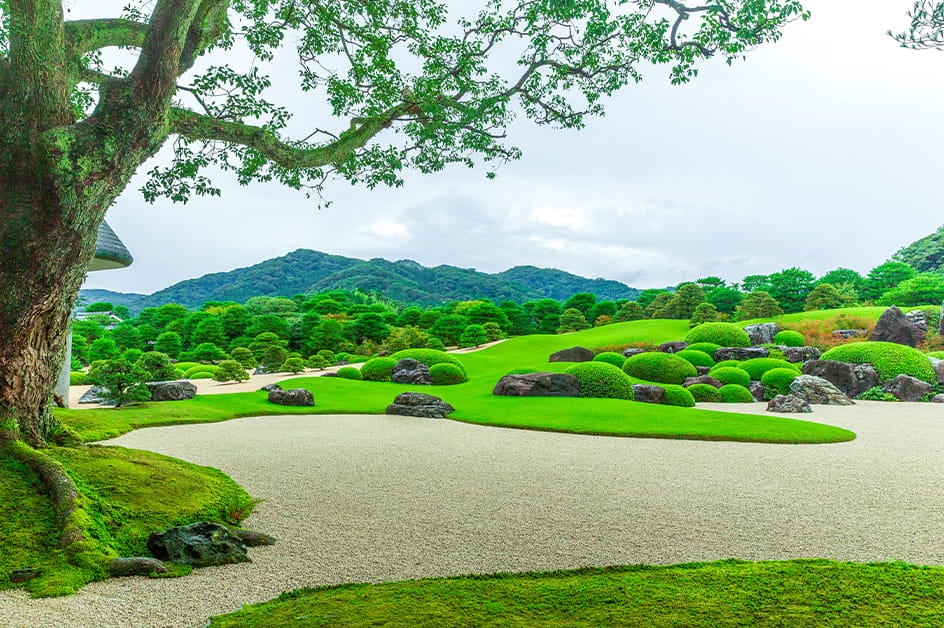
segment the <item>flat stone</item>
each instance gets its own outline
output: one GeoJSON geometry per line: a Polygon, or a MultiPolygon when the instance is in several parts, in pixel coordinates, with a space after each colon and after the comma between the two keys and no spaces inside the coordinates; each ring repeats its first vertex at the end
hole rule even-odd
{"type": "Polygon", "coordinates": [[[268,401],[275,404],[287,406],[315,406],[315,401],[313,395],[309,390],[301,388],[286,390],[279,389],[268,392],[268,401]]]}
{"type": "Polygon", "coordinates": [[[751,347],[747,348],[735,347],[722,347],[715,351],[714,360],[717,362],[728,360],[736,360],[741,361],[749,359],[765,357],[769,357],[769,349],[762,347],[751,347]]]}
{"type": "Polygon", "coordinates": [[[493,395],[506,396],[539,396],[562,397],[576,397],[580,395],[579,383],[576,377],[571,374],[542,372],[541,373],[519,374],[511,374],[503,376],[496,384],[493,390],[493,395]]]}
{"type": "Polygon", "coordinates": [[[128,558],[117,558],[112,560],[109,564],[109,572],[111,576],[116,577],[143,576],[148,576],[152,574],[161,574],[168,573],[169,570],[163,562],[154,558],[146,557],[132,557],[128,558]]]}
{"type": "Polygon", "coordinates": [[[584,362],[591,361],[595,355],[592,350],[582,347],[572,347],[572,348],[561,350],[550,355],[548,362],[584,362]]]}
{"type": "Polygon", "coordinates": [[[665,399],[665,390],[661,387],[653,385],[633,384],[635,402],[636,401],[648,403],[663,404],[665,399]]]}
{"type": "Polygon", "coordinates": [[[176,526],[150,535],[147,542],[147,547],[154,557],[160,560],[200,567],[249,562],[245,544],[226,527],[213,522],[200,522],[184,526],[176,526]]]}
{"type": "Polygon", "coordinates": [[[793,380],[789,387],[791,393],[804,399],[811,404],[826,405],[838,405],[843,406],[854,405],[854,401],[828,380],[811,375],[801,375],[793,380]]]}
{"type": "Polygon", "coordinates": [[[454,411],[454,407],[435,396],[416,392],[406,392],[397,395],[393,403],[387,406],[385,413],[389,414],[425,418],[444,418],[454,411]]]}
{"type": "Polygon", "coordinates": [[[791,394],[789,395],[778,395],[771,399],[767,407],[767,411],[781,413],[809,413],[813,411],[809,403],[804,399],[795,395],[791,394]]]}
{"type": "Polygon", "coordinates": [[[822,353],[818,348],[809,346],[799,347],[789,347],[781,346],[780,349],[783,352],[785,360],[792,363],[800,363],[819,359],[822,353]]]}

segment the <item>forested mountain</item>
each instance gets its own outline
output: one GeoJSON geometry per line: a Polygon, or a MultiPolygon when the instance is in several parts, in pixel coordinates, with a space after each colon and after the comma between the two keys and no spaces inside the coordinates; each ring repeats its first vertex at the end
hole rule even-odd
{"type": "Polygon", "coordinates": [[[944,226],[940,226],[936,232],[924,237],[897,251],[892,257],[892,261],[897,261],[907,263],[920,272],[944,272],[944,226]]]}
{"type": "Polygon", "coordinates": [[[101,302],[107,302],[117,306],[133,307],[148,295],[136,293],[124,293],[101,289],[84,289],[80,291],[80,298],[82,301],[78,304],[80,308],[85,304],[101,302]]]}
{"type": "Polygon", "coordinates": [[[288,296],[331,289],[356,289],[366,292],[378,292],[400,303],[427,306],[453,301],[476,299],[522,302],[544,298],[563,300],[578,292],[592,292],[601,300],[633,299],[639,292],[617,281],[584,278],[560,270],[521,266],[494,275],[446,265],[429,268],[410,260],[390,261],[378,258],[367,261],[303,249],[299,249],[284,256],[264,261],[253,266],[212,274],[180,282],[150,295],[124,295],[107,291],[82,290],[81,294],[87,302],[104,301],[126,305],[134,312],[168,303],[178,303],[193,309],[208,301],[231,301],[242,303],[254,296],[288,296]]]}

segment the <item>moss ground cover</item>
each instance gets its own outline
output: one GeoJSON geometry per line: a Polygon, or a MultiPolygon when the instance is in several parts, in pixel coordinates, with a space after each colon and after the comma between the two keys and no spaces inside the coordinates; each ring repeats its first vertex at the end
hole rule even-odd
{"type": "Polygon", "coordinates": [[[639,566],[557,572],[422,580],[377,584],[355,584],[291,592],[264,604],[250,606],[230,615],[214,617],[209,625],[215,628],[382,625],[387,626],[754,626],[931,626],[944,624],[944,568],[914,567],[898,563],[864,564],[814,560],[751,563],[729,560],[710,563],[663,566],[639,566]]]}

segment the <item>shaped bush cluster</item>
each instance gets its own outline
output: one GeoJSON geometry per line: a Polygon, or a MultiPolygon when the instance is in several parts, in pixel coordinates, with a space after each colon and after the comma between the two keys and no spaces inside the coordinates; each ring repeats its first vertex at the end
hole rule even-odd
{"type": "Polygon", "coordinates": [[[712,372],[716,369],[727,367],[739,367],[741,362],[738,360],[730,359],[732,360],[724,360],[715,364],[711,369],[712,372]]]}
{"type": "Polygon", "coordinates": [[[801,374],[794,369],[778,367],[769,370],[764,373],[760,380],[765,389],[765,393],[768,398],[772,398],[777,395],[786,395],[790,393],[790,383],[801,374]]]}
{"type": "Polygon", "coordinates": [[[693,377],[697,375],[697,370],[691,363],[674,354],[657,352],[647,352],[626,358],[622,370],[629,375],[646,381],[670,384],[682,384],[687,377],[693,377]]]}
{"type": "Polygon", "coordinates": [[[183,373],[183,379],[203,379],[212,378],[216,373],[219,367],[212,365],[198,364],[190,368],[183,373]]]}
{"type": "Polygon", "coordinates": [[[775,335],[774,340],[774,344],[792,347],[800,347],[805,346],[806,342],[805,338],[802,333],[792,330],[782,330],[775,335]]]}
{"type": "Polygon", "coordinates": [[[661,387],[665,390],[664,404],[667,405],[682,407],[695,407],[695,399],[689,390],[679,385],[666,385],[661,387]]]}
{"type": "Polygon", "coordinates": [[[693,384],[687,388],[690,394],[692,395],[696,402],[721,402],[721,396],[718,388],[709,384],[693,384]]]}
{"type": "Polygon", "coordinates": [[[750,403],[754,401],[753,396],[748,388],[737,384],[727,384],[718,389],[722,402],[727,403],[750,403]]]}
{"type": "Polygon", "coordinates": [[[684,339],[689,344],[707,342],[719,345],[723,347],[749,347],[751,343],[748,335],[738,324],[722,322],[708,322],[691,329],[684,339]]]}
{"type": "Polygon", "coordinates": [[[689,344],[686,348],[688,350],[695,350],[704,352],[713,358],[714,354],[721,346],[717,344],[709,342],[698,342],[689,344]]]}
{"type": "Polygon", "coordinates": [[[599,361],[607,363],[617,367],[617,368],[621,368],[626,359],[626,357],[619,353],[610,351],[604,351],[594,356],[593,361],[599,361]]]}
{"type": "Polygon", "coordinates": [[[694,350],[689,347],[684,350],[676,352],[674,355],[678,356],[692,364],[694,366],[703,366],[710,367],[714,365],[714,359],[708,353],[698,350],[694,350]]]}
{"type": "Polygon", "coordinates": [[[86,374],[81,371],[70,371],[70,386],[84,385],[86,380],[86,374]]]}
{"type": "Polygon", "coordinates": [[[725,384],[739,385],[743,387],[749,386],[751,378],[747,372],[740,368],[728,366],[712,369],[709,374],[712,377],[725,384]]]}
{"type": "Polygon", "coordinates": [[[575,376],[579,384],[581,397],[608,398],[634,400],[633,385],[628,376],[619,368],[606,362],[598,361],[589,361],[575,364],[567,369],[565,373],[575,376]]]}
{"type": "Polygon", "coordinates": [[[393,353],[390,357],[397,361],[406,358],[410,358],[414,359],[430,368],[436,364],[447,363],[457,366],[465,378],[467,374],[464,366],[459,359],[443,351],[433,349],[419,348],[407,349],[393,353]]]}
{"type": "Polygon", "coordinates": [[[465,375],[458,366],[450,363],[438,363],[428,368],[433,385],[452,385],[462,383],[466,381],[465,375]]]}
{"type": "Polygon", "coordinates": [[[338,369],[336,373],[338,377],[346,379],[357,380],[362,380],[363,377],[359,369],[354,367],[349,366],[345,366],[338,369]]]}
{"type": "Polygon", "coordinates": [[[830,360],[858,364],[871,363],[874,367],[883,383],[901,374],[909,375],[931,384],[937,383],[935,373],[927,356],[914,348],[899,344],[887,342],[870,342],[851,343],[835,347],[822,354],[820,360],[830,360]]]}
{"type": "Polygon", "coordinates": [[[760,381],[765,373],[771,369],[780,368],[786,368],[794,370],[799,375],[800,367],[795,364],[783,360],[767,357],[765,358],[753,358],[742,362],[738,367],[745,371],[749,374],[751,380],[756,380],[760,381]]]}
{"type": "Polygon", "coordinates": [[[398,361],[390,357],[377,357],[369,360],[362,365],[360,370],[362,379],[366,381],[385,382],[391,381],[392,372],[398,361]]]}

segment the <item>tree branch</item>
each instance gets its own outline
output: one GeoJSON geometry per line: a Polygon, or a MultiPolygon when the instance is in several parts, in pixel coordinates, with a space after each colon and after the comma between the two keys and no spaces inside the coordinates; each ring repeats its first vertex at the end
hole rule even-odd
{"type": "Polygon", "coordinates": [[[107,47],[116,46],[122,46],[140,48],[143,44],[150,30],[147,24],[125,19],[90,19],[65,22],[64,27],[65,39],[70,55],[73,59],[78,58],[87,53],[107,47]]]}

